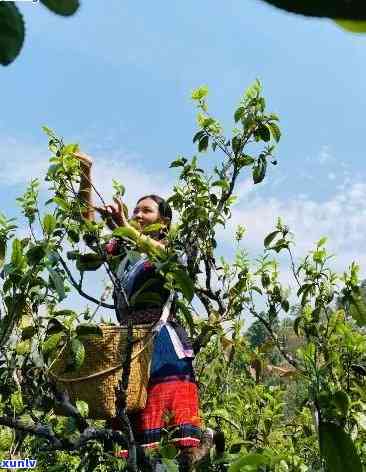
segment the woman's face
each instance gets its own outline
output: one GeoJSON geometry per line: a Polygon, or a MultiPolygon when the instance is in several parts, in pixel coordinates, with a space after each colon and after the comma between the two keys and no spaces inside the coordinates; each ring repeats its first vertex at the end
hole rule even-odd
{"type": "Polygon", "coordinates": [[[150,198],[145,198],[137,203],[134,209],[133,214],[133,219],[137,221],[141,228],[161,221],[158,204],[154,200],[150,198]]]}

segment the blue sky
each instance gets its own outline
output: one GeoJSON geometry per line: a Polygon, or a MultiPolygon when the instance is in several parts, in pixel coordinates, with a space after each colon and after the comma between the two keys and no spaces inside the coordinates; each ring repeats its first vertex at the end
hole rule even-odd
{"type": "MultiPolygon", "coordinates": [[[[176,176],[167,166],[179,153],[189,157],[196,152],[191,140],[195,127],[195,110],[189,97],[192,89],[206,83],[210,88],[209,108],[229,132],[233,126],[232,113],[246,87],[258,76],[262,81],[269,109],[280,114],[283,137],[277,153],[279,165],[271,169],[265,183],[253,188],[248,177],[243,175],[238,189],[240,197],[234,209],[233,224],[242,223],[249,229],[246,244],[253,256],[259,252],[264,235],[271,230],[278,215],[282,216],[298,236],[297,255],[302,256],[315,240],[326,234],[330,237],[330,246],[338,255],[337,267],[341,268],[354,259],[366,263],[363,246],[366,227],[364,150],[366,95],[366,37],[345,33],[328,20],[308,19],[284,13],[256,0],[149,2],[84,0],[78,14],[68,19],[55,16],[39,4],[19,3],[27,24],[26,42],[20,57],[9,67],[1,69],[0,161],[0,182],[1,210],[8,214],[15,213],[14,198],[20,194],[31,177],[38,177],[47,166],[47,142],[40,128],[45,123],[69,142],[79,142],[82,149],[94,156],[96,181],[107,197],[111,194],[109,183],[114,176],[125,183],[128,189],[127,202],[131,204],[142,193],[157,192],[167,196],[176,176]]],[[[223,253],[230,252],[231,232],[221,235],[223,253]]]]}

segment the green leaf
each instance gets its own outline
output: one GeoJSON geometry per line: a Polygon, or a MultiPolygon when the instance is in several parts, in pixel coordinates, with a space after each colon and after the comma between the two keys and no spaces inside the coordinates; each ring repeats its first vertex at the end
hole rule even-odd
{"type": "Polygon", "coordinates": [[[51,335],[62,332],[66,332],[67,330],[66,326],[63,325],[58,319],[54,318],[52,318],[48,323],[46,331],[47,335],[51,335]]]}
{"type": "Polygon", "coordinates": [[[248,155],[240,155],[237,160],[239,165],[243,166],[247,166],[253,164],[255,161],[256,160],[252,157],[248,155]]]}
{"type": "Polygon", "coordinates": [[[112,235],[116,237],[126,237],[131,238],[131,232],[130,228],[124,227],[118,227],[113,231],[112,235]]]}
{"type": "Polygon", "coordinates": [[[172,168],[177,167],[181,167],[185,165],[185,163],[183,159],[178,159],[173,161],[172,161],[169,167],[172,168]]]}
{"type": "Polygon", "coordinates": [[[15,411],[16,414],[21,414],[24,408],[22,394],[20,390],[18,390],[12,394],[10,398],[10,402],[15,411]]]}
{"type": "Polygon", "coordinates": [[[258,287],[257,286],[253,286],[252,285],[251,290],[253,290],[261,295],[263,295],[263,294],[262,290],[258,287]]]}
{"type": "Polygon", "coordinates": [[[213,205],[216,206],[218,202],[218,198],[216,194],[212,193],[210,195],[210,200],[213,205]]]}
{"type": "Polygon", "coordinates": [[[206,86],[202,86],[198,88],[193,90],[191,96],[192,99],[195,100],[201,100],[207,96],[208,94],[208,87],[206,86]]]}
{"type": "Polygon", "coordinates": [[[61,301],[66,297],[64,285],[64,281],[60,274],[53,269],[49,267],[48,268],[48,272],[49,270],[50,277],[54,285],[59,298],[59,301],[61,301]]]}
{"type": "Polygon", "coordinates": [[[99,337],[103,337],[103,333],[100,327],[96,325],[85,324],[81,324],[76,327],[76,332],[79,337],[82,336],[90,336],[90,335],[99,337]]]}
{"type": "Polygon", "coordinates": [[[289,310],[290,304],[289,306],[289,301],[287,300],[282,300],[281,304],[281,308],[286,312],[290,311],[289,310]]]}
{"type": "Polygon", "coordinates": [[[358,21],[346,20],[342,20],[338,19],[340,20],[335,20],[335,23],[343,29],[350,32],[357,33],[366,33],[366,21],[358,21]]]}
{"type": "Polygon", "coordinates": [[[64,335],[64,333],[63,332],[59,332],[54,334],[53,334],[47,338],[47,340],[43,343],[42,348],[42,352],[46,355],[50,353],[52,351],[58,346],[62,339],[64,335]]]}
{"type": "Polygon", "coordinates": [[[32,338],[36,333],[36,328],[33,326],[27,326],[22,330],[21,339],[24,341],[32,338]]]}
{"type": "Polygon", "coordinates": [[[35,245],[28,250],[26,254],[27,259],[29,264],[31,265],[35,265],[39,263],[45,255],[46,254],[45,249],[42,245],[35,245]]]}
{"type": "Polygon", "coordinates": [[[189,326],[191,335],[193,335],[195,331],[195,324],[192,315],[191,311],[185,304],[178,300],[176,303],[177,304],[177,308],[181,311],[183,315],[185,320],[189,326]]]}
{"type": "MultiPolygon", "coordinates": [[[[73,228],[68,228],[67,231],[67,235],[70,241],[74,243],[78,243],[80,240],[80,233],[76,230],[73,228]]],[[[87,238],[88,236],[87,232],[83,237],[84,241],[88,244],[87,238]]],[[[80,252],[78,251],[77,251],[78,253],[80,252]]]]}
{"type": "Polygon", "coordinates": [[[176,461],[162,457],[161,461],[164,469],[160,469],[168,472],[179,472],[179,467],[176,461]]]}
{"type": "Polygon", "coordinates": [[[239,441],[241,442],[236,442],[231,445],[230,450],[230,454],[238,454],[246,443],[244,442],[246,441],[239,441]]]}
{"type": "Polygon", "coordinates": [[[15,350],[18,355],[23,355],[29,353],[31,349],[31,344],[29,340],[25,340],[25,341],[18,342],[16,345],[15,350]]]}
{"type": "Polygon", "coordinates": [[[59,15],[66,16],[70,16],[74,14],[78,10],[79,6],[79,0],[40,0],[42,4],[46,6],[50,10],[55,13],[59,15]]]}
{"type": "Polygon", "coordinates": [[[0,239],[0,268],[4,265],[6,253],[6,250],[7,244],[5,239],[0,239]]]}
{"type": "Polygon", "coordinates": [[[79,250],[75,250],[71,251],[68,251],[66,254],[68,260],[77,260],[77,259],[80,254],[79,250]]]}
{"type": "Polygon", "coordinates": [[[23,247],[20,240],[19,239],[15,239],[13,240],[12,249],[11,262],[15,267],[20,268],[21,268],[24,260],[22,251],[23,247]]]}
{"type": "Polygon", "coordinates": [[[245,108],[244,107],[240,107],[235,111],[234,116],[235,123],[236,122],[238,122],[243,116],[245,112],[245,108]]]}
{"type": "Polygon", "coordinates": [[[257,184],[261,182],[264,178],[266,173],[267,163],[265,157],[259,157],[257,162],[253,167],[253,180],[254,184],[257,184]]]}
{"type": "Polygon", "coordinates": [[[317,323],[318,322],[319,322],[320,317],[322,310],[322,308],[323,307],[319,306],[312,311],[311,316],[311,322],[317,323]]]}
{"type": "Polygon", "coordinates": [[[199,152],[203,152],[207,150],[209,143],[209,137],[208,135],[204,135],[200,140],[198,144],[198,150],[199,152]]]}
{"type": "Polygon", "coordinates": [[[270,130],[267,125],[263,124],[261,124],[258,128],[258,130],[257,131],[261,139],[266,142],[269,142],[271,138],[270,130]]]}
{"type": "Polygon", "coordinates": [[[68,435],[72,434],[76,432],[78,428],[77,425],[77,421],[75,417],[68,417],[66,420],[65,429],[65,433],[68,435]]]}
{"type": "Polygon", "coordinates": [[[5,66],[10,64],[18,55],[23,45],[25,33],[25,28],[23,18],[20,12],[13,2],[8,1],[0,3],[0,63],[5,66]]]}
{"type": "Polygon", "coordinates": [[[58,197],[54,197],[53,200],[54,203],[58,206],[64,210],[69,210],[70,208],[68,203],[63,199],[58,197]]]}
{"type": "Polygon", "coordinates": [[[354,416],[358,424],[362,429],[366,431],[366,414],[364,413],[358,412],[354,414],[354,416]]]}
{"type": "Polygon", "coordinates": [[[80,272],[87,271],[94,271],[98,269],[103,265],[104,261],[103,257],[97,254],[93,253],[88,253],[86,254],[82,254],[77,258],[76,267],[80,272]]]}
{"type": "Polygon", "coordinates": [[[248,466],[258,467],[262,465],[265,465],[269,463],[269,458],[266,456],[261,454],[255,453],[249,453],[251,454],[246,454],[241,456],[238,460],[234,461],[230,466],[228,470],[228,472],[239,472],[241,471],[243,467],[248,466]]]}
{"type": "Polygon", "coordinates": [[[43,124],[42,129],[47,136],[52,139],[55,137],[55,132],[50,128],[44,125],[43,124]]]}
{"type": "Polygon", "coordinates": [[[328,238],[327,237],[323,237],[317,242],[317,246],[318,248],[324,246],[326,243],[328,238]]]}
{"type": "Polygon", "coordinates": [[[47,214],[44,216],[43,223],[43,228],[45,232],[47,235],[51,235],[54,230],[55,230],[57,222],[56,217],[51,214],[47,214]]]}
{"type": "Polygon", "coordinates": [[[8,301],[6,301],[8,312],[1,320],[0,325],[0,345],[4,346],[7,341],[23,315],[26,308],[26,300],[23,293],[11,298],[7,297],[8,301]]]}
{"type": "Polygon", "coordinates": [[[194,293],[194,285],[188,274],[183,270],[177,270],[173,272],[173,276],[176,284],[178,288],[180,288],[184,296],[189,302],[193,299],[194,293]]]}
{"type": "Polygon", "coordinates": [[[332,396],[331,400],[335,405],[338,410],[339,410],[343,417],[347,416],[350,404],[350,400],[348,394],[343,391],[336,391],[332,396]]]}
{"type": "Polygon", "coordinates": [[[302,292],[301,304],[302,308],[307,302],[308,297],[313,290],[313,288],[314,288],[312,284],[306,284],[301,287],[304,288],[302,292]]]}
{"type": "Polygon", "coordinates": [[[339,426],[333,423],[327,422],[322,422],[319,427],[319,437],[321,454],[327,464],[329,471],[334,472],[342,472],[347,471],[358,472],[362,472],[362,465],[354,444],[349,435],[339,426]]]}
{"type": "Polygon", "coordinates": [[[272,122],[273,123],[268,123],[267,125],[269,128],[273,138],[278,143],[281,137],[281,131],[278,125],[277,124],[272,122]]]}
{"type": "Polygon", "coordinates": [[[240,137],[241,136],[234,136],[231,141],[231,145],[234,153],[236,155],[241,151],[242,145],[242,141],[240,137]]]}
{"type": "MultiPolygon", "coordinates": [[[[79,151],[79,147],[78,144],[76,144],[70,143],[72,144],[63,145],[62,151],[63,153],[63,155],[72,154],[79,151]]],[[[58,2],[59,5],[62,2],[58,2]]]]}
{"type": "Polygon", "coordinates": [[[248,100],[252,99],[258,96],[261,91],[262,87],[261,83],[257,78],[246,90],[244,93],[244,97],[248,100]]]}
{"type": "Polygon", "coordinates": [[[89,407],[87,402],[81,400],[77,400],[76,402],[76,406],[79,412],[82,417],[87,418],[89,413],[89,407]]]}
{"type": "MultiPolygon", "coordinates": [[[[64,472],[65,470],[65,464],[58,464],[50,466],[48,464],[47,468],[47,472],[64,472]]],[[[68,419],[70,419],[69,417],[68,419]]]]}
{"type": "Polygon", "coordinates": [[[220,179],[222,180],[218,180],[212,183],[212,186],[217,186],[222,188],[226,190],[227,188],[228,190],[229,186],[228,180],[224,179],[220,179]]]}
{"type": "Polygon", "coordinates": [[[85,358],[85,349],[83,343],[77,338],[73,338],[70,343],[69,347],[68,358],[68,368],[72,370],[79,370],[82,365],[83,365],[85,358]]]}
{"type": "Polygon", "coordinates": [[[280,231],[274,231],[267,235],[264,240],[264,245],[267,249],[271,244],[272,242],[279,233],[280,235],[280,231]]]}
{"type": "Polygon", "coordinates": [[[112,184],[113,188],[115,191],[115,196],[119,196],[123,197],[125,193],[125,188],[123,184],[118,181],[114,179],[112,179],[112,184]]]}
{"type": "Polygon", "coordinates": [[[360,296],[350,296],[350,314],[360,327],[366,326],[366,304],[364,299],[360,296]]]}
{"type": "Polygon", "coordinates": [[[7,451],[6,452],[10,449],[13,442],[13,432],[9,428],[5,428],[0,430],[0,451],[3,452],[7,451]]]}
{"type": "Polygon", "coordinates": [[[163,226],[161,223],[153,223],[155,224],[151,224],[143,228],[143,234],[147,234],[159,231],[163,226]]]}
{"type": "Polygon", "coordinates": [[[302,317],[300,316],[298,317],[294,320],[294,323],[293,328],[296,335],[299,336],[299,325],[302,319],[302,317]]]}
{"type": "Polygon", "coordinates": [[[62,310],[54,311],[53,314],[54,317],[63,317],[68,316],[66,317],[72,316],[76,318],[77,317],[77,313],[75,311],[68,309],[64,309],[62,310]]]}
{"type": "Polygon", "coordinates": [[[177,455],[178,452],[176,447],[174,445],[170,444],[163,445],[165,446],[160,447],[160,453],[163,458],[170,459],[174,459],[177,455]]]}
{"type": "Polygon", "coordinates": [[[264,0],[268,3],[288,11],[309,16],[325,17],[338,19],[337,18],[352,20],[366,20],[366,8],[363,1],[355,0],[334,0],[328,1],[306,0],[299,0],[295,1],[291,0],[264,0]]]}
{"type": "MultiPolygon", "coordinates": [[[[206,133],[204,130],[200,130],[194,135],[193,139],[193,143],[200,140],[206,133]]],[[[184,164],[181,165],[183,165],[188,161],[185,159],[181,159],[182,163],[184,164]]]]}

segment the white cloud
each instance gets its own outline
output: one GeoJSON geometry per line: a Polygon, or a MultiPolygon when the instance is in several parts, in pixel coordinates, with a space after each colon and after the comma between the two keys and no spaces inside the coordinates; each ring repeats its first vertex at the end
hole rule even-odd
{"type": "MultiPolygon", "coordinates": [[[[105,151],[101,151],[99,155],[94,156],[93,173],[93,183],[106,201],[110,202],[113,193],[112,180],[117,179],[126,186],[126,201],[127,205],[133,205],[138,197],[148,193],[156,193],[164,197],[168,196],[173,184],[169,177],[161,173],[148,171],[143,167],[144,157],[121,151],[108,152],[105,156],[105,151]]],[[[42,181],[49,165],[48,161],[50,154],[45,145],[41,146],[29,143],[10,137],[2,137],[0,149],[0,182],[1,186],[26,185],[31,179],[38,178],[42,181]]],[[[95,195],[95,203],[101,203],[95,195]]]]}
{"type": "Polygon", "coordinates": [[[328,164],[334,159],[330,151],[330,146],[326,145],[323,145],[320,151],[318,159],[320,164],[328,164]]]}
{"type": "Polygon", "coordinates": [[[126,188],[126,192],[125,199],[128,206],[134,205],[137,199],[145,194],[156,193],[164,198],[169,196],[173,183],[169,176],[161,173],[146,170],[143,166],[143,158],[128,159],[128,156],[118,155],[109,155],[106,157],[102,156],[95,160],[93,167],[94,180],[96,188],[101,191],[106,201],[110,201],[113,193],[112,182],[113,179],[120,181],[126,188]]]}
{"type": "Polygon", "coordinates": [[[251,252],[261,253],[263,249],[263,238],[274,229],[278,217],[282,218],[283,222],[288,225],[295,236],[296,245],[294,251],[297,257],[302,257],[313,247],[315,242],[324,236],[328,237],[329,250],[335,255],[335,267],[340,270],[345,267],[353,260],[359,261],[363,266],[366,262],[366,257],[363,245],[365,240],[366,228],[366,209],[365,205],[366,193],[366,184],[362,182],[346,182],[335,188],[333,193],[329,198],[322,200],[316,200],[304,195],[291,198],[282,199],[274,197],[268,198],[258,195],[258,191],[247,188],[245,197],[240,199],[233,209],[233,217],[226,230],[220,231],[220,238],[228,245],[232,244],[234,230],[239,223],[247,228],[247,235],[243,243],[251,252]]]}
{"type": "Polygon", "coordinates": [[[1,164],[0,171],[0,183],[3,185],[15,185],[29,182],[32,178],[36,178],[44,175],[48,165],[47,149],[21,141],[12,137],[1,137],[0,160],[1,164]]]}

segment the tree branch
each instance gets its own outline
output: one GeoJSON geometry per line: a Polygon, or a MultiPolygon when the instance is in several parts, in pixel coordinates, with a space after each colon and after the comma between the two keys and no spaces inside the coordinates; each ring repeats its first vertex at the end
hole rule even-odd
{"type": "Polygon", "coordinates": [[[252,315],[256,318],[264,325],[271,337],[277,348],[289,364],[296,368],[296,369],[302,371],[300,370],[298,361],[288,352],[284,349],[283,348],[277,334],[273,329],[269,322],[266,320],[254,310],[255,309],[250,308],[250,311],[252,315]]]}
{"type": "Polygon", "coordinates": [[[60,406],[66,415],[75,418],[77,425],[78,429],[82,432],[88,428],[89,426],[88,422],[82,417],[79,411],[75,406],[70,403],[70,399],[67,391],[62,392],[58,390],[54,384],[50,382],[50,387],[51,389],[57,404],[60,406]]]}
{"type": "Polygon", "coordinates": [[[54,433],[50,425],[36,424],[29,425],[23,423],[20,419],[16,418],[4,417],[0,417],[0,425],[8,427],[25,433],[44,438],[50,442],[51,447],[46,450],[77,450],[83,447],[88,442],[92,440],[110,440],[126,448],[126,439],[122,432],[109,429],[102,429],[86,428],[76,441],[72,442],[67,439],[59,439],[54,433]]]}
{"type": "Polygon", "coordinates": [[[100,300],[98,300],[84,292],[80,286],[73,277],[70,270],[60,254],[58,254],[58,257],[61,264],[67,274],[68,277],[71,283],[80,295],[96,304],[110,309],[115,309],[115,305],[110,304],[103,302],[100,300]]]}
{"type": "Polygon", "coordinates": [[[25,424],[20,420],[16,418],[4,417],[0,417],[0,425],[6,426],[12,428],[16,430],[21,431],[37,436],[43,437],[49,441],[57,449],[63,448],[63,442],[57,438],[49,425],[36,424],[30,425],[25,424]]]}

